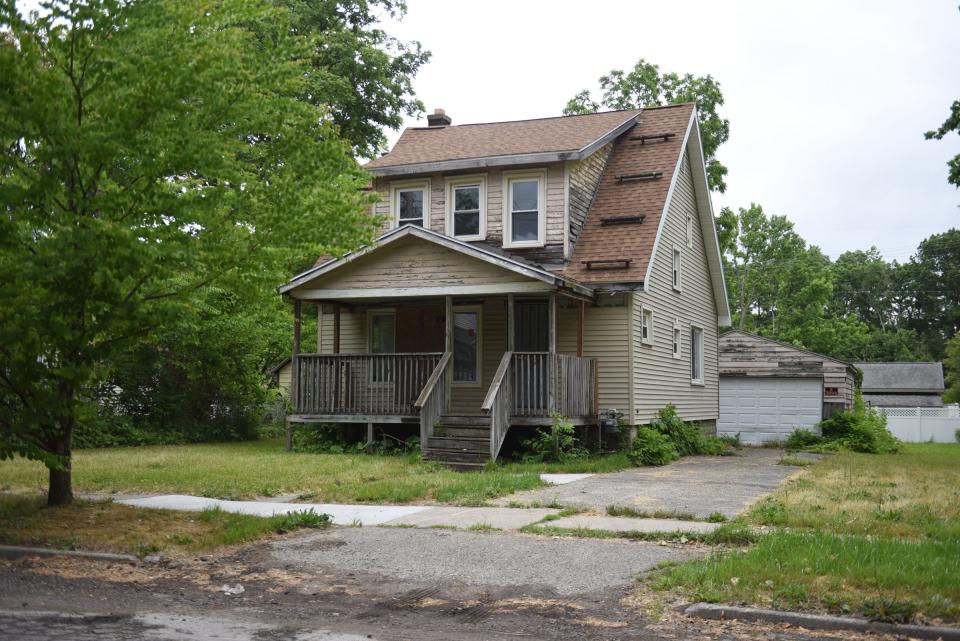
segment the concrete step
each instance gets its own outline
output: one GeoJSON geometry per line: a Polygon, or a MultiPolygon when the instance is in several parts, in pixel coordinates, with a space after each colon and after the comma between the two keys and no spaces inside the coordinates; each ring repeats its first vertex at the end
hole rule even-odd
{"type": "Polygon", "coordinates": [[[481,452],[489,452],[490,445],[489,438],[475,438],[453,437],[442,436],[442,437],[433,436],[427,438],[427,448],[432,449],[455,450],[481,452]]]}

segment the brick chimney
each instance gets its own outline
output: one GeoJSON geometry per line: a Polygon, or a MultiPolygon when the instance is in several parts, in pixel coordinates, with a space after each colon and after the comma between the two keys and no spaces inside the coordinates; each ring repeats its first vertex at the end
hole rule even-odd
{"type": "Polygon", "coordinates": [[[433,114],[428,114],[427,118],[428,126],[435,127],[448,126],[452,124],[452,120],[445,112],[442,108],[435,109],[433,114]]]}

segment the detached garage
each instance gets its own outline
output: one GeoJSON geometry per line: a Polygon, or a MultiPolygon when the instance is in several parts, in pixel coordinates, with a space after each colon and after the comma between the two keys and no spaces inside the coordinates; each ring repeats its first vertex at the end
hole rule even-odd
{"type": "Polygon", "coordinates": [[[722,435],[740,435],[742,442],[754,444],[782,441],[797,427],[812,429],[824,418],[831,416],[836,410],[852,407],[855,382],[855,368],[850,364],[770,339],[742,331],[730,331],[719,338],[720,414],[716,431],[722,435]]]}

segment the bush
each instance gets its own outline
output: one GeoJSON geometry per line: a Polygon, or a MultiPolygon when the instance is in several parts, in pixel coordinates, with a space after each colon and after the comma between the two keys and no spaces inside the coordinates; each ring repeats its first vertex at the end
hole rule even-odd
{"type": "Polygon", "coordinates": [[[812,431],[797,427],[794,429],[786,441],[785,445],[787,450],[801,450],[821,443],[823,439],[812,431]]]}
{"type": "Polygon", "coordinates": [[[864,453],[892,453],[900,451],[902,443],[891,434],[887,427],[886,415],[867,405],[858,392],[853,408],[835,413],[831,418],[820,423],[824,442],[835,443],[844,449],[864,453]]]}
{"type": "Polygon", "coordinates": [[[679,458],[678,452],[673,442],[663,433],[648,427],[639,427],[632,447],[628,455],[632,463],[639,466],[660,466],[665,465],[679,458]]]}
{"type": "Polygon", "coordinates": [[[523,441],[522,445],[528,452],[522,459],[528,462],[562,462],[588,456],[588,451],[584,448],[579,446],[575,433],[575,428],[568,418],[555,413],[552,415],[553,423],[549,428],[539,428],[534,437],[523,441]]]}
{"type": "Polygon", "coordinates": [[[960,443],[960,429],[957,429],[955,432],[955,440],[958,442],[956,443],[960,443]]]}
{"type": "Polygon", "coordinates": [[[676,407],[671,404],[659,410],[656,420],[651,422],[650,427],[668,438],[673,444],[677,452],[680,456],[703,454],[706,450],[706,438],[696,425],[684,422],[678,415],[676,407]]]}
{"type": "Polygon", "coordinates": [[[347,435],[344,426],[339,424],[322,424],[312,423],[297,426],[293,433],[293,450],[299,452],[325,454],[366,453],[378,455],[398,455],[420,451],[420,440],[418,436],[411,436],[404,440],[401,440],[387,436],[380,440],[376,440],[368,446],[364,440],[351,440],[347,435]]]}

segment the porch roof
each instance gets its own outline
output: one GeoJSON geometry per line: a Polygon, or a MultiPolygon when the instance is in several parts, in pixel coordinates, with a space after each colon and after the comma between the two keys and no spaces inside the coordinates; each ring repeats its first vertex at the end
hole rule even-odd
{"type": "Polygon", "coordinates": [[[389,231],[370,244],[340,258],[329,260],[295,276],[288,282],[278,288],[279,292],[294,298],[319,300],[416,297],[450,295],[481,295],[560,290],[577,297],[592,299],[594,294],[592,289],[574,280],[546,270],[524,261],[495,252],[488,248],[465,242],[422,227],[409,225],[389,231]],[[306,288],[309,284],[351,264],[359,259],[398,244],[404,238],[426,243],[458,254],[520,277],[519,282],[500,283],[458,284],[449,283],[424,285],[416,280],[405,282],[400,286],[386,284],[382,287],[330,287],[306,288]]]}

